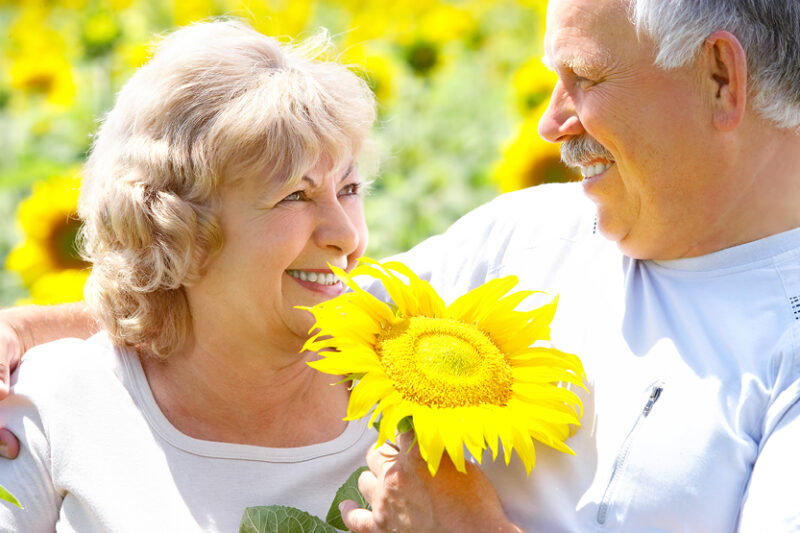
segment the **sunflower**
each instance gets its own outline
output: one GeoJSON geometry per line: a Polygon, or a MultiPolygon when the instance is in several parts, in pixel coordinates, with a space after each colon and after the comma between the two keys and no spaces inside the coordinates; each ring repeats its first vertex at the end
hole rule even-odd
{"type": "Polygon", "coordinates": [[[372,49],[363,43],[356,43],[348,46],[341,57],[344,62],[348,63],[355,73],[364,79],[375,94],[378,101],[382,106],[391,102],[400,73],[394,57],[385,51],[372,49]]]}
{"type": "Polygon", "coordinates": [[[517,306],[534,291],[509,292],[519,281],[513,276],[492,280],[446,305],[432,287],[399,262],[380,263],[364,258],[350,275],[332,266],[333,272],[354,291],[307,309],[315,316],[317,330],[303,348],[320,352],[320,359],[308,364],[321,372],[344,376],[355,383],[351,393],[346,420],[353,420],[371,413],[371,423],[380,415],[378,445],[394,438],[399,422],[411,416],[421,455],[434,476],[445,450],[459,471],[465,472],[465,448],[479,462],[487,446],[495,459],[502,443],[506,464],[515,448],[529,473],[535,463],[534,439],[561,451],[574,453],[564,442],[581,420],[582,403],[578,396],[563,384],[583,385],[584,372],[579,357],[534,343],[549,340],[550,326],[558,300],[529,311],[516,311],[517,306]],[[352,278],[362,274],[381,280],[394,304],[386,305],[359,287],[352,278]]]}
{"type": "Polygon", "coordinates": [[[63,36],[48,22],[48,11],[44,6],[38,4],[24,5],[8,31],[9,48],[11,52],[4,62],[7,75],[11,86],[18,94],[44,97],[45,101],[57,108],[66,108],[72,105],[76,92],[72,66],[68,56],[69,47],[63,36]]]}
{"type": "Polygon", "coordinates": [[[18,219],[26,238],[12,250],[6,259],[6,268],[20,274],[24,283],[30,289],[34,303],[53,303],[80,299],[81,290],[88,273],[88,263],[82,260],[76,249],[76,238],[80,224],[76,216],[79,182],[77,174],[57,176],[45,181],[34,184],[31,196],[21,202],[18,211],[18,219]]]}
{"type": "Polygon", "coordinates": [[[524,115],[538,107],[541,103],[549,100],[557,81],[555,73],[548,69],[540,58],[534,57],[525,62],[513,75],[512,80],[515,96],[518,108],[524,115]]]}

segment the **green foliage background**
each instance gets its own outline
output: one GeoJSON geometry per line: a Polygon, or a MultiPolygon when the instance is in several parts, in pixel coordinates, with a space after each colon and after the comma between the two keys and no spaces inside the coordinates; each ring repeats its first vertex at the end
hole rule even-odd
{"type": "MultiPolygon", "coordinates": [[[[514,88],[512,81],[523,66],[541,56],[544,0],[387,1],[383,0],[0,0],[0,59],[0,260],[25,237],[14,215],[19,201],[30,194],[32,183],[72,172],[84,160],[99,119],[113,104],[114,94],[147,55],[147,44],[155,33],[210,16],[231,15],[249,19],[261,32],[282,37],[312,35],[322,26],[330,29],[343,59],[368,78],[379,97],[379,121],[374,135],[381,164],[366,203],[371,236],[368,255],[379,257],[403,250],[446,227],[460,215],[498,194],[499,188],[494,173],[501,158],[503,143],[513,136],[517,123],[547,95],[535,79],[529,92],[524,80],[514,88]]],[[[29,294],[18,272],[0,271],[0,304],[8,305],[29,294]]]]}

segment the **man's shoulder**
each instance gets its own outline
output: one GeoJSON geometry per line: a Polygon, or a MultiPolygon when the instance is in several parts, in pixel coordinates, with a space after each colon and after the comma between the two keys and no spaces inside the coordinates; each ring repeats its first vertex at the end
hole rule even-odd
{"type": "Polygon", "coordinates": [[[516,224],[522,222],[555,225],[572,225],[577,222],[582,222],[588,219],[593,220],[596,212],[594,204],[583,193],[581,186],[577,183],[556,183],[540,185],[503,194],[473,211],[501,222],[507,222],[516,224]]]}
{"type": "Polygon", "coordinates": [[[586,197],[579,183],[558,183],[541,185],[501,195],[473,212],[473,224],[484,224],[493,228],[494,237],[503,236],[523,240],[528,243],[558,239],[570,240],[595,233],[596,208],[592,202],[586,197]]]}

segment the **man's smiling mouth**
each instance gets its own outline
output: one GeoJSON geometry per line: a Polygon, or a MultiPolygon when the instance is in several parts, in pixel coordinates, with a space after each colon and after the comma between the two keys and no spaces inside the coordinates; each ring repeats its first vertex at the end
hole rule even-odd
{"type": "Polygon", "coordinates": [[[593,177],[609,169],[615,163],[610,162],[608,163],[598,163],[591,165],[579,166],[580,172],[584,179],[593,177]]]}

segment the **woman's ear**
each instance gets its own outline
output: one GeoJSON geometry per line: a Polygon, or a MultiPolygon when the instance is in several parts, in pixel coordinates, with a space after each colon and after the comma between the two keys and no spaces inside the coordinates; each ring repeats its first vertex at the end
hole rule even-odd
{"type": "Polygon", "coordinates": [[[714,127],[721,131],[730,131],[736,128],[742,121],[747,99],[747,69],[746,54],[739,40],[728,31],[715,31],[704,42],[701,54],[701,74],[703,78],[703,85],[707,90],[712,103],[712,122],[714,127]]]}

